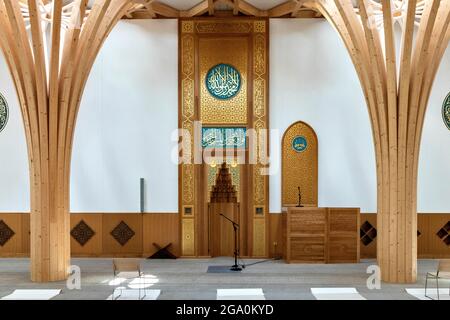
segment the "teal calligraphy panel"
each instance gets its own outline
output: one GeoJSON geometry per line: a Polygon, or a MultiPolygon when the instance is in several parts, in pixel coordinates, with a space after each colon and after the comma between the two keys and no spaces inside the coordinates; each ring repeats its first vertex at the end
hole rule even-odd
{"type": "Polygon", "coordinates": [[[202,148],[215,148],[219,149],[226,148],[236,148],[241,149],[246,147],[246,127],[202,127],[202,148]]]}

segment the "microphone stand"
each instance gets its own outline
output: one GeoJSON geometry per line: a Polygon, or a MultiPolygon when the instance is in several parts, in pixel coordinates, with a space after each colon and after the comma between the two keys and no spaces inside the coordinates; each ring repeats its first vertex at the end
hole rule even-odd
{"type": "Polygon", "coordinates": [[[234,245],[235,249],[234,250],[234,265],[229,269],[232,271],[241,271],[242,269],[238,264],[239,249],[238,248],[238,234],[237,232],[239,228],[239,224],[238,224],[232,220],[221,213],[220,215],[224,218],[231,222],[233,226],[235,238],[234,241],[234,245]]]}
{"type": "Polygon", "coordinates": [[[303,207],[303,205],[301,203],[301,191],[299,186],[298,188],[298,205],[295,207],[303,207]]]}

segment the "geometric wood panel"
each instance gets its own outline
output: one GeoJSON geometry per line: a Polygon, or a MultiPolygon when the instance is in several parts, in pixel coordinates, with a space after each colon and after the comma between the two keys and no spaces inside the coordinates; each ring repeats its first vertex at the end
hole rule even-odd
{"type": "Polygon", "coordinates": [[[361,238],[360,247],[360,255],[362,259],[376,258],[377,251],[376,238],[376,214],[360,214],[360,240],[361,238]]]}
{"type": "Polygon", "coordinates": [[[318,140],[315,132],[309,125],[301,121],[292,124],[285,132],[282,139],[282,206],[298,205],[298,188],[300,188],[301,196],[301,203],[306,205],[317,206],[318,200],[318,140]]]}
{"type": "Polygon", "coordinates": [[[82,257],[87,256],[101,256],[102,252],[102,234],[103,230],[102,225],[102,214],[92,214],[75,214],[71,214],[71,224],[70,229],[73,230],[82,220],[94,231],[94,235],[82,246],[72,235],[71,238],[71,256],[78,256],[82,257]]]}
{"type": "Polygon", "coordinates": [[[0,220],[0,246],[2,246],[2,247],[14,236],[15,232],[2,220],[0,220]]]}
{"type": "Polygon", "coordinates": [[[142,231],[143,227],[141,214],[103,214],[103,251],[115,255],[129,255],[142,254],[142,231]]]}
{"type": "Polygon", "coordinates": [[[95,231],[83,220],[81,220],[71,231],[71,236],[82,246],[83,246],[95,235],[95,231]]]}
{"type": "Polygon", "coordinates": [[[438,237],[448,246],[450,246],[450,221],[447,221],[447,222],[442,228],[441,227],[437,233],[438,237]]]}
{"type": "Polygon", "coordinates": [[[134,237],[135,233],[124,221],[121,221],[110,233],[118,243],[122,246],[126,245],[127,242],[133,237],[134,237]]]}
{"type": "Polygon", "coordinates": [[[449,215],[441,214],[432,214],[429,218],[427,225],[426,235],[421,230],[422,234],[419,239],[423,237],[424,244],[422,248],[420,248],[424,251],[418,253],[426,257],[434,256],[443,258],[446,257],[450,257],[450,247],[445,240],[449,241],[448,240],[450,230],[449,229],[450,224],[449,223],[450,219],[449,215]]]}
{"type": "Polygon", "coordinates": [[[0,230],[0,238],[2,238],[0,248],[0,257],[21,257],[29,255],[29,215],[25,214],[15,213],[1,213],[0,216],[0,227],[3,231],[0,230]],[[12,233],[7,230],[12,230],[12,233]]]}

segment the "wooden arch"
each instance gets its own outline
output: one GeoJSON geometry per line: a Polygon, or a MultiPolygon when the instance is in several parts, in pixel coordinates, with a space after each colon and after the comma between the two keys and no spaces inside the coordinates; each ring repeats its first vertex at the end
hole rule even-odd
{"type": "Polygon", "coordinates": [[[358,0],[356,9],[350,0],[313,0],[303,2],[305,6],[319,10],[339,33],[349,52],[360,80],[370,115],[376,154],[377,172],[377,205],[378,209],[377,222],[378,229],[377,256],[383,281],[402,283],[416,281],[417,271],[417,181],[419,150],[425,113],[433,82],[450,38],[450,0],[408,0],[402,32],[401,55],[397,64],[393,23],[394,19],[392,0],[382,0],[376,3],[370,0],[358,0]],[[384,34],[384,41],[374,22],[374,6],[381,6],[384,34]],[[413,40],[414,26],[417,22],[416,10],[419,5],[424,7],[415,41],[413,40]]]}
{"type": "Polygon", "coordinates": [[[71,161],[72,143],[77,115],[83,91],[92,66],[99,51],[106,38],[117,22],[133,4],[131,0],[96,0],[90,8],[87,0],[75,0],[64,6],[63,1],[21,0],[0,0],[0,45],[9,67],[19,98],[26,136],[29,159],[31,194],[31,279],[38,282],[55,281],[67,278],[70,259],[69,210],[70,165],[71,161]],[[50,22],[51,39],[46,39],[41,27],[46,20],[50,22]],[[43,6],[51,6],[51,17],[41,15],[43,6]]]}

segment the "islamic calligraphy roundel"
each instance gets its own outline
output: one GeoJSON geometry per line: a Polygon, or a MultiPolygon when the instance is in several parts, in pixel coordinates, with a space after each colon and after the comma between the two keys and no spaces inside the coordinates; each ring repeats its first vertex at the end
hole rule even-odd
{"type": "Polygon", "coordinates": [[[442,116],[445,124],[450,131],[450,92],[445,99],[443,104],[442,111],[442,116]]]}
{"type": "Polygon", "coordinates": [[[5,98],[0,94],[0,132],[4,129],[7,123],[8,119],[9,112],[7,103],[5,98]]]}
{"type": "Polygon", "coordinates": [[[213,66],[208,72],[206,76],[206,86],[210,94],[215,98],[223,100],[233,98],[239,91],[241,87],[241,75],[237,69],[230,65],[224,63],[213,66]]]}
{"type": "Polygon", "coordinates": [[[308,145],[306,138],[302,136],[297,136],[293,139],[292,144],[292,148],[297,152],[302,152],[306,150],[308,145]]]}

